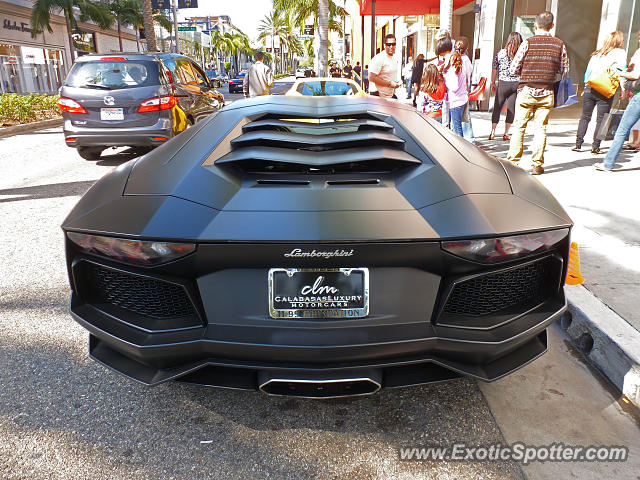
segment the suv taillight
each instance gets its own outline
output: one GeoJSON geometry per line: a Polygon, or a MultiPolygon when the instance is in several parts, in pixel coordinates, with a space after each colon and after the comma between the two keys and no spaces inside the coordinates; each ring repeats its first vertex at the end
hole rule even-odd
{"type": "Polygon", "coordinates": [[[172,96],[164,96],[162,97],[156,97],[143,101],[140,105],[137,111],[139,113],[166,110],[173,108],[177,103],[176,99],[172,96]]]}
{"type": "Polygon", "coordinates": [[[81,105],[77,102],[71,99],[63,97],[60,97],[57,102],[59,107],[61,111],[69,113],[73,113],[86,114],[88,113],[86,109],[81,105]]]}

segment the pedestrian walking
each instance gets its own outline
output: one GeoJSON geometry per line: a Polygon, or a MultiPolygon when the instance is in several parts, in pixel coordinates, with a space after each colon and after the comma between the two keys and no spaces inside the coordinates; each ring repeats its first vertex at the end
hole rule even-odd
{"type": "Polygon", "coordinates": [[[404,66],[402,72],[403,81],[405,82],[406,90],[406,97],[407,99],[411,98],[412,80],[413,62],[411,58],[404,66]]]}
{"type": "MultiPolygon", "coordinates": [[[[468,49],[469,41],[467,37],[462,36],[456,40],[455,49],[461,56],[464,71],[466,78],[467,90],[470,91],[473,67],[470,59],[468,55],[468,49]]],[[[475,136],[474,136],[469,105],[468,101],[463,113],[462,122],[463,137],[468,141],[474,145],[476,144],[475,136]]]]}
{"type": "Polygon", "coordinates": [[[330,69],[330,76],[335,78],[339,78],[342,76],[342,72],[340,68],[337,63],[338,62],[333,62],[330,69]]]}
{"type": "Polygon", "coordinates": [[[423,54],[419,54],[413,67],[412,70],[410,81],[413,87],[414,94],[413,95],[413,106],[416,107],[416,99],[421,82],[425,63],[425,59],[423,54]]]}
{"type": "Polygon", "coordinates": [[[447,90],[445,99],[448,106],[451,119],[451,129],[461,137],[463,137],[462,122],[462,118],[464,110],[468,102],[468,91],[466,70],[463,67],[463,62],[459,52],[455,51],[449,55],[447,63],[443,65],[442,72],[447,90]]]}
{"type": "Polygon", "coordinates": [[[522,42],[510,66],[510,74],[520,76],[516,105],[514,125],[515,132],[511,137],[507,160],[518,165],[523,153],[523,140],[527,125],[533,119],[534,137],[532,148],[532,175],[544,174],[544,153],[546,146],[546,129],[551,109],[554,105],[554,85],[558,76],[565,76],[569,70],[569,62],[564,42],[550,33],[554,25],[554,17],[551,12],[545,11],[535,17],[535,35],[522,42]]]}
{"type": "Polygon", "coordinates": [[[350,79],[352,78],[352,74],[353,68],[350,62],[350,60],[348,60],[347,59],[346,64],[343,70],[343,76],[346,78],[350,79]]]}
{"type": "MultiPolygon", "coordinates": [[[[446,30],[442,35],[438,38],[435,51],[436,57],[428,60],[427,63],[432,63],[437,66],[441,73],[453,49],[453,44],[450,36],[446,30]]],[[[450,117],[448,103],[443,101],[441,121],[443,126],[450,129],[450,117]]]]}
{"type": "Polygon", "coordinates": [[[504,141],[510,141],[509,131],[514,118],[515,110],[515,105],[519,81],[519,76],[511,74],[509,70],[513,59],[522,42],[522,36],[516,32],[511,32],[508,37],[505,46],[496,55],[493,62],[491,85],[491,91],[496,93],[492,115],[492,127],[488,139],[493,141],[503,106],[506,104],[507,112],[506,116],[504,133],[502,137],[504,141]]]}
{"type": "MultiPolygon", "coordinates": [[[[622,86],[626,89],[626,95],[631,97],[629,104],[625,110],[615,134],[611,145],[602,163],[598,163],[594,165],[596,169],[609,172],[613,170],[616,161],[631,130],[640,119],[640,87],[631,90],[626,86],[622,86]]],[[[640,49],[638,49],[631,58],[627,72],[623,72],[619,75],[629,80],[636,80],[640,79],[640,49]]],[[[637,37],[640,41],[640,30],[637,37]]]]}
{"type": "Polygon", "coordinates": [[[356,62],[356,66],[353,69],[356,75],[356,79],[358,83],[358,84],[362,86],[363,82],[362,81],[362,68],[360,64],[360,62],[356,62]]]}
{"type": "Polygon", "coordinates": [[[372,58],[369,67],[370,94],[374,96],[379,96],[387,98],[397,98],[394,93],[395,89],[401,85],[398,81],[398,65],[394,55],[396,47],[396,39],[394,34],[387,34],[384,39],[384,50],[372,58]]]}
{"type": "Polygon", "coordinates": [[[444,80],[437,67],[433,64],[429,64],[424,68],[424,72],[418,87],[417,106],[417,111],[430,117],[441,122],[442,112],[442,107],[446,91],[444,80]]]}
{"type": "Polygon", "coordinates": [[[363,76],[364,88],[365,92],[369,93],[369,80],[368,75],[369,71],[368,69],[368,65],[365,65],[365,68],[363,72],[363,76]]]}
{"type": "MultiPolygon", "coordinates": [[[[585,73],[584,80],[586,85],[589,79],[609,71],[619,74],[626,69],[626,51],[622,48],[624,39],[622,31],[614,31],[607,35],[602,46],[592,53],[585,73]]],[[[592,117],[593,110],[597,107],[596,126],[591,149],[591,153],[596,154],[604,153],[600,148],[601,140],[597,138],[604,116],[610,111],[615,95],[608,97],[587,85],[583,93],[583,107],[577,130],[575,146],[571,149],[580,153],[589,122],[592,117]]]]}
{"type": "Polygon", "coordinates": [[[273,74],[270,68],[263,63],[264,57],[264,52],[258,51],[255,55],[255,61],[251,66],[245,76],[243,82],[243,91],[245,98],[258,96],[269,95],[269,88],[273,86],[274,82],[273,74]]]}

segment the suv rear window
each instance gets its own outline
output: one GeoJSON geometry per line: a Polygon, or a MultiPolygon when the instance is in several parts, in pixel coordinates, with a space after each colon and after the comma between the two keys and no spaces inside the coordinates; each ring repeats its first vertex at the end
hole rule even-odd
{"type": "Polygon", "coordinates": [[[159,85],[158,67],[155,61],[126,61],[114,60],[104,61],[98,60],[87,62],[79,62],[74,65],[66,80],[66,85],[72,87],[104,89],[113,90],[146,86],[159,85]]]}

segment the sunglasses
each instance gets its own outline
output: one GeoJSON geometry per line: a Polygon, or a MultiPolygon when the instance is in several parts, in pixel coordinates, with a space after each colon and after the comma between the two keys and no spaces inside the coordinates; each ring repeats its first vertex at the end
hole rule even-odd
{"type": "Polygon", "coordinates": [[[389,46],[396,46],[396,43],[387,43],[384,45],[389,46]]]}

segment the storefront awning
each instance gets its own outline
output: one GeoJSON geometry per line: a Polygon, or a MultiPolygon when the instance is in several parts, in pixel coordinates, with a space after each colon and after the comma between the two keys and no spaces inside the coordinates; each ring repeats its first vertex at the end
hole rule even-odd
{"type": "MultiPolygon", "coordinates": [[[[375,1],[375,16],[402,16],[411,15],[438,14],[440,11],[440,0],[364,0],[360,0],[360,14],[364,16],[372,14],[372,3],[375,1]]],[[[453,0],[453,11],[472,2],[475,0],[453,0]]]]}

